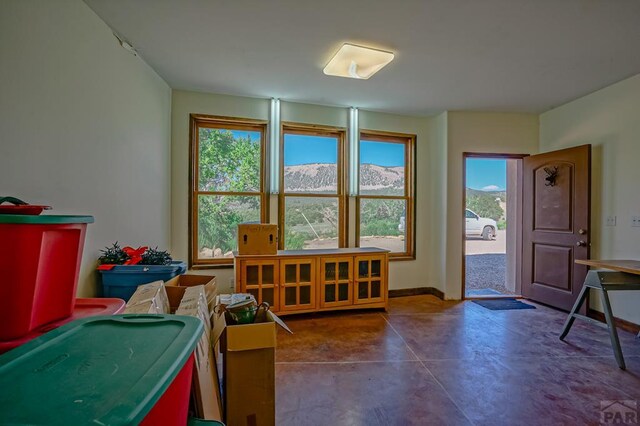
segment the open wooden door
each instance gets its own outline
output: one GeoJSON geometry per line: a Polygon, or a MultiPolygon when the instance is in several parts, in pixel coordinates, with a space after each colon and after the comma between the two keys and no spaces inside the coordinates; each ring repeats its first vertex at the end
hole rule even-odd
{"type": "Polygon", "coordinates": [[[589,259],[590,243],[590,189],[591,145],[583,146],[530,156],[523,159],[523,217],[522,296],[569,312],[583,285],[588,267],[575,264],[575,259],[589,259]]]}

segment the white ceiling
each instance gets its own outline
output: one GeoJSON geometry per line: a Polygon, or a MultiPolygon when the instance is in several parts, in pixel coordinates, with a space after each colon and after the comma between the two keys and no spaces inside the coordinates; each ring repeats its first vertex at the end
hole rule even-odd
{"type": "Polygon", "coordinates": [[[425,115],[444,110],[474,110],[540,112],[574,99],[640,72],[640,0],[628,0],[260,0],[84,0],[104,21],[133,44],[140,54],[173,88],[218,93],[262,97],[278,97],[287,100],[330,105],[351,106],[403,114],[425,115]],[[367,81],[325,76],[321,70],[341,44],[346,41],[396,52],[395,60],[367,81]]]}

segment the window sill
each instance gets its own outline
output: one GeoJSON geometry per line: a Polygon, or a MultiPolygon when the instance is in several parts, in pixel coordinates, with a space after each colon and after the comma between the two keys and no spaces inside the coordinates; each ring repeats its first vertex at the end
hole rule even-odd
{"type": "Polygon", "coordinates": [[[415,255],[397,254],[399,255],[390,254],[389,256],[389,260],[390,262],[397,261],[411,261],[416,260],[416,259],[415,255]]]}
{"type": "Polygon", "coordinates": [[[194,264],[190,265],[189,269],[192,270],[200,270],[221,269],[232,269],[234,266],[233,262],[229,263],[207,264],[194,264]]]}

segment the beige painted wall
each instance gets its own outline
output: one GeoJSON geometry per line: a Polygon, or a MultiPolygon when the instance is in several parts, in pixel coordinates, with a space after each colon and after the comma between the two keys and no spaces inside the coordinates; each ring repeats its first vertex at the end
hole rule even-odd
{"type": "MultiPolygon", "coordinates": [[[[431,225],[433,221],[432,210],[432,188],[430,184],[432,171],[429,166],[431,146],[430,119],[423,117],[413,117],[379,113],[367,111],[360,111],[359,123],[360,129],[388,131],[392,132],[416,134],[416,193],[415,197],[416,211],[415,225],[416,229],[416,260],[390,262],[389,285],[390,289],[396,289],[426,287],[435,287],[431,273],[427,266],[432,258],[433,254],[433,241],[431,237],[431,225]]],[[[355,229],[355,219],[350,225],[350,229],[355,229]]]]}
{"type": "Polygon", "coordinates": [[[429,241],[430,257],[428,263],[431,287],[435,287],[444,293],[446,289],[446,262],[447,232],[447,169],[448,165],[447,156],[448,134],[448,113],[444,112],[431,118],[429,122],[429,162],[424,165],[420,164],[419,168],[428,167],[429,171],[428,175],[431,197],[429,214],[431,218],[429,235],[425,238],[429,241]]]}
{"type": "MultiPolygon", "coordinates": [[[[172,100],[172,253],[179,258],[187,258],[188,250],[188,219],[189,113],[195,113],[263,119],[268,119],[270,101],[266,99],[249,98],[173,90],[172,100]]],[[[429,262],[431,250],[429,234],[431,221],[429,205],[431,186],[417,184],[417,203],[419,215],[417,234],[417,246],[418,260],[394,262],[390,269],[390,288],[406,288],[430,286],[431,284],[422,262],[429,262]]],[[[430,167],[424,167],[420,164],[429,164],[429,119],[422,117],[410,117],[361,111],[360,116],[360,128],[365,129],[411,133],[417,135],[417,174],[418,182],[429,182],[430,167]]],[[[348,124],[348,108],[343,108],[304,104],[282,101],[281,106],[281,121],[326,125],[346,128],[348,124]]],[[[210,272],[216,275],[221,286],[230,288],[234,271],[230,268],[218,268],[210,272]]],[[[277,222],[277,197],[272,195],[270,216],[272,224],[277,222]]],[[[351,216],[349,226],[352,235],[355,228],[354,199],[349,201],[351,216]]]]}
{"type": "Polygon", "coordinates": [[[286,122],[291,122],[331,126],[345,128],[345,130],[348,126],[349,113],[347,108],[334,107],[299,103],[281,101],[281,121],[286,122]]]}
{"type": "MultiPolygon", "coordinates": [[[[640,190],[637,185],[640,180],[640,168],[638,163],[640,159],[640,74],[547,112],[540,116],[540,151],[544,152],[584,144],[592,144],[592,239],[591,258],[640,259],[640,228],[631,228],[631,216],[640,216],[640,190]],[[608,215],[617,216],[616,227],[604,226],[608,215]]],[[[618,317],[640,325],[640,295],[636,292],[613,292],[611,296],[614,313],[618,317]]],[[[599,298],[593,297],[591,306],[600,309],[599,298]]]]}
{"type": "Polygon", "coordinates": [[[95,216],[96,223],[89,225],[78,292],[81,297],[95,295],[95,267],[99,249],[116,241],[132,245],[170,246],[170,116],[171,92],[167,84],[144,62],[121,48],[105,23],[80,0],[52,1],[3,0],[0,4],[0,154],[0,194],[17,196],[33,203],[53,205],[53,214],[87,214],[95,216]]]}
{"type": "Polygon", "coordinates": [[[462,238],[463,226],[463,152],[530,154],[538,152],[538,114],[510,113],[458,112],[447,112],[447,129],[448,133],[446,183],[447,191],[446,200],[447,204],[446,239],[446,273],[445,298],[450,299],[461,299],[462,238]]]}

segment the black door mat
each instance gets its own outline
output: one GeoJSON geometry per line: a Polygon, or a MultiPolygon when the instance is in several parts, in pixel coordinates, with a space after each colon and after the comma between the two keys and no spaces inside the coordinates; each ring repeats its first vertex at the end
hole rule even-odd
{"type": "Polygon", "coordinates": [[[478,300],[473,300],[473,302],[487,309],[494,310],[507,310],[530,309],[536,309],[536,307],[532,305],[527,304],[513,298],[502,298],[500,299],[478,300]]]}

